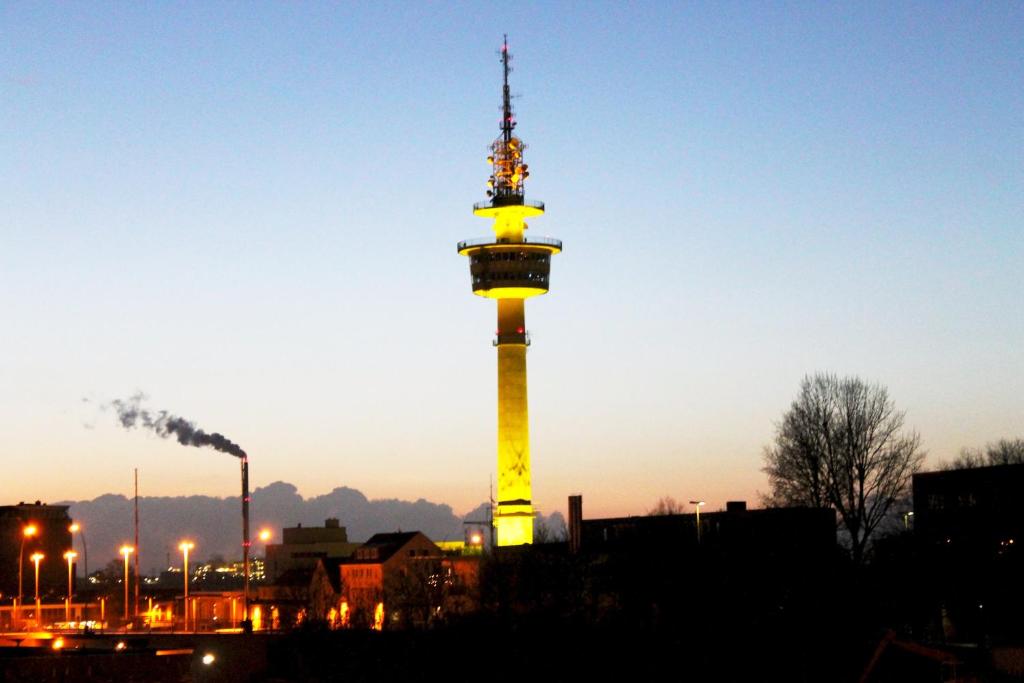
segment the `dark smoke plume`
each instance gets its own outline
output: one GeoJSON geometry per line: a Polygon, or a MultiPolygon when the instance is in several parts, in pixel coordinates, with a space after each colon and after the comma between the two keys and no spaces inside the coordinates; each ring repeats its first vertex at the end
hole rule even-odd
{"type": "Polygon", "coordinates": [[[128,429],[140,427],[151,431],[162,438],[175,438],[181,445],[210,448],[244,459],[246,455],[242,448],[220,433],[207,433],[185,418],[172,415],[165,411],[150,412],[140,406],[145,397],[142,393],[125,400],[113,400],[110,405],[116,410],[118,419],[121,425],[128,429]]]}

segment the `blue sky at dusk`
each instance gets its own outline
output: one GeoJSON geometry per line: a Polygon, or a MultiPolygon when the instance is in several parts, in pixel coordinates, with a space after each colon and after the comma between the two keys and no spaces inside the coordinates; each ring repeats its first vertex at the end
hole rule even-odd
{"type": "Polygon", "coordinates": [[[805,374],[826,370],[883,383],[922,438],[932,466],[965,447],[1024,434],[1024,277],[1024,5],[1017,3],[514,3],[6,3],[0,10],[0,454],[15,466],[0,482],[3,501],[75,499],[128,490],[136,466],[146,495],[235,494],[235,460],[119,429],[98,404],[144,390],[151,408],[171,410],[228,435],[251,453],[254,486],[285,479],[310,496],[347,484],[373,497],[426,498],[466,511],[486,498],[495,463],[495,305],[471,295],[468,263],[454,251],[457,240],[489,234],[489,224],[469,210],[485,196],[487,146],[498,133],[501,36],[507,32],[515,59],[512,88],[531,173],[526,196],[548,204],[530,233],[560,237],[566,250],[553,261],[551,293],[527,303],[534,498],[542,511],[562,510],[567,494],[582,492],[586,515],[641,514],[663,495],[705,499],[712,508],[765,491],[761,453],[805,374]]]}

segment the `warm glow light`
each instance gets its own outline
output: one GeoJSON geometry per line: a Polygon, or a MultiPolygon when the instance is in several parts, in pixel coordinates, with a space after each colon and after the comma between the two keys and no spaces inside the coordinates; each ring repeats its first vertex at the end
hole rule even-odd
{"type": "Polygon", "coordinates": [[[119,552],[126,557],[135,551],[134,547],[128,545],[124,545],[120,548],[119,552]]]}
{"type": "Polygon", "coordinates": [[[265,542],[269,541],[272,537],[272,532],[268,529],[264,529],[259,532],[258,537],[260,541],[265,542]]]}
{"type": "Polygon", "coordinates": [[[53,640],[52,649],[57,650],[61,650],[64,646],[64,640],[61,636],[53,640]]]}
{"type": "Polygon", "coordinates": [[[77,522],[76,523],[72,523],[69,528],[70,533],[75,533],[79,531],[81,527],[80,526],[77,522]]]}
{"type": "Polygon", "coordinates": [[[184,541],[179,544],[179,550],[183,551],[188,551],[194,549],[194,543],[188,541],[184,541]]]}
{"type": "Polygon", "coordinates": [[[117,651],[122,651],[126,649],[126,643],[123,641],[118,641],[115,647],[116,652],[117,651]]]}
{"type": "Polygon", "coordinates": [[[543,288],[535,287],[497,287],[486,290],[474,290],[474,295],[495,299],[523,299],[545,294],[548,290],[543,288]]]}
{"type": "Polygon", "coordinates": [[[45,555],[39,552],[35,552],[30,556],[30,560],[38,564],[43,558],[44,560],[45,555]]]}
{"type": "Polygon", "coordinates": [[[374,613],[373,629],[378,631],[382,630],[384,622],[384,606],[383,602],[378,602],[375,608],[374,613]]]}
{"type": "Polygon", "coordinates": [[[23,530],[23,535],[26,537],[32,537],[36,535],[39,529],[33,524],[28,524],[30,525],[25,526],[23,530]]]}
{"type": "Polygon", "coordinates": [[[65,552],[63,556],[65,560],[71,561],[75,558],[77,557],[77,553],[75,551],[69,550],[69,551],[65,552]]]}
{"type": "Polygon", "coordinates": [[[476,545],[480,545],[482,542],[482,537],[480,533],[475,533],[471,535],[470,540],[471,544],[476,545]]]}
{"type": "Polygon", "coordinates": [[[216,658],[212,653],[206,653],[202,658],[202,663],[207,666],[212,665],[216,658]]]}

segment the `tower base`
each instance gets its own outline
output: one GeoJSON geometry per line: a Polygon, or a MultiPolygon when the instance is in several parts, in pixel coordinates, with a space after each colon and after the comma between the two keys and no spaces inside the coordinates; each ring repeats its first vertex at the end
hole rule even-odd
{"type": "Polygon", "coordinates": [[[494,519],[494,523],[497,533],[497,543],[498,547],[533,544],[533,528],[534,516],[531,504],[525,504],[503,505],[499,502],[497,514],[494,519]]]}

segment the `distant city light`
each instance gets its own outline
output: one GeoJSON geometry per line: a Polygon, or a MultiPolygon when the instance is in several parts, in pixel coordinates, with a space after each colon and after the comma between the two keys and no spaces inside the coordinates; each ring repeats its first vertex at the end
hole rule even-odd
{"type": "Polygon", "coordinates": [[[216,658],[212,653],[206,653],[202,658],[202,663],[207,666],[212,665],[216,658]]]}

